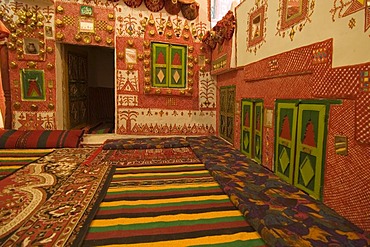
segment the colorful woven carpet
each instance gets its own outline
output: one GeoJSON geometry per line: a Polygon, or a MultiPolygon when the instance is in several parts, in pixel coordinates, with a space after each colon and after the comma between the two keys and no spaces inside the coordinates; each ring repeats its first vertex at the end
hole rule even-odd
{"type": "Polygon", "coordinates": [[[270,246],[298,246],[302,247],[317,246],[349,246],[364,247],[370,246],[370,235],[319,201],[315,200],[292,185],[285,182],[270,171],[248,159],[240,152],[221,139],[214,137],[205,137],[187,138],[193,150],[202,161],[215,179],[253,227],[258,231],[266,243],[270,246]]]}
{"type": "MultiPolygon", "coordinates": [[[[87,246],[103,245],[122,246],[218,246],[265,246],[258,233],[246,222],[244,218],[231,202],[201,163],[158,164],[148,162],[144,165],[139,166],[135,164],[117,168],[107,193],[93,221],[83,244],[87,246]]],[[[98,159],[94,161],[100,163],[98,159]]]]}
{"type": "Polygon", "coordinates": [[[17,170],[30,163],[33,162],[47,154],[52,152],[55,149],[0,149],[0,180],[5,177],[17,170]]]}
{"type": "Polygon", "coordinates": [[[102,150],[97,156],[93,162],[98,162],[98,161],[102,164],[107,164],[114,165],[118,167],[131,166],[138,166],[156,164],[171,164],[194,163],[198,163],[200,162],[193,152],[190,147],[180,147],[176,148],[166,148],[132,149],[120,149],[102,150]]]}
{"type": "Polygon", "coordinates": [[[57,246],[78,245],[81,241],[86,232],[87,227],[100,202],[113,171],[112,166],[93,166],[81,165],[96,149],[73,148],[75,149],[65,148],[67,149],[58,149],[35,162],[31,163],[0,181],[0,246],[57,246]]]}

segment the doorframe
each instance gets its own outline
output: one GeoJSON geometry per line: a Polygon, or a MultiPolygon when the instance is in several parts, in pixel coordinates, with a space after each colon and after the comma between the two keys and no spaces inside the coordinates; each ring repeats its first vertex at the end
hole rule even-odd
{"type": "Polygon", "coordinates": [[[240,110],[240,149],[242,152],[244,154],[249,158],[259,164],[262,165],[262,160],[263,160],[262,156],[263,152],[263,147],[264,125],[263,126],[264,119],[264,99],[262,98],[243,98],[241,99],[240,110]],[[253,117],[249,120],[251,125],[250,127],[251,131],[249,139],[250,139],[250,154],[247,154],[243,149],[243,142],[244,138],[243,133],[243,126],[244,121],[243,116],[244,116],[243,107],[243,102],[250,102],[251,104],[251,111],[250,115],[253,117]],[[255,117],[255,108],[257,103],[261,103],[262,104],[261,115],[261,131],[260,129],[261,135],[261,158],[260,160],[256,159],[255,150],[255,126],[256,128],[255,123],[256,118],[255,117]]]}
{"type": "Polygon", "coordinates": [[[57,50],[58,50],[57,54],[56,61],[60,61],[60,63],[55,63],[60,65],[56,66],[57,74],[57,90],[57,119],[62,119],[59,121],[57,123],[58,128],[65,129],[70,129],[70,113],[69,94],[68,71],[68,53],[71,52],[83,55],[88,57],[88,51],[83,49],[89,49],[85,46],[81,45],[76,45],[64,43],[57,43],[57,50]]]}
{"type": "MultiPolygon", "coordinates": [[[[325,113],[324,121],[326,125],[324,131],[323,138],[322,161],[320,184],[321,185],[319,189],[320,190],[318,194],[311,193],[310,196],[314,197],[322,202],[323,198],[323,195],[325,179],[325,175],[327,152],[327,144],[328,140],[327,139],[329,133],[329,129],[328,122],[329,124],[330,106],[333,104],[342,104],[342,100],[328,99],[323,100],[317,99],[275,99],[275,123],[274,130],[275,128],[274,135],[274,158],[279,154],[276,153],[277,147],[277,134],[279,130],[277,129],[278,117],[278,103],[289,103],[294,104],[297,109],[296,117],[297,125],[298,127],[299,110],[299,104],[307,104],[324,105],[326,106],[325,113]]],[[[295,139],[294,162],[293,170],[292,185],[302,190],[302,189],[294,185],[295,181],[296,171],[295,172],[296,167],[297,149],[297,139],[299,138],[298,133],[296,133],[295,139]]],[[[276,175],[278,167],[275,163],[275,158],[274,159],[274,168],[273,170],[276,175]]],[[[298,132],[298,128],[297,128],[296,132],[298,132]]]]}
{"type": "Polygon", "coordinates": [[[9,69],[8,48],[6,44],[4,45],[0,45],[0,58],[1,74],[2,86],[4,94],[5,104],[4,123],[4,128],[7,129],[12,129],[12,123],[11,94],[10,84],[9,69]]]}

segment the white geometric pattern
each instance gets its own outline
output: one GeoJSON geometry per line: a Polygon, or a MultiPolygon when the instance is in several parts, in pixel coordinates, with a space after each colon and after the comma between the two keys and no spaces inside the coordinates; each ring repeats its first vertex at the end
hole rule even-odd
{"type": "Polygon", "coordinates": [[[138,97],[139,96],[135,95],[119,94],[117,100],[118,107],[119,106],[138,106],[138,97]]]}
{"type": "Polygon", "coordinates": [[[117,85],[117,91],[132,92],[139,92],[138,76],[138,72],[137,70],[133,71],[123,70],[117,70],[117,77],[116,81],[117,85]]]}
{"type": "Polygon", "coordinates": [[[207,109],[216,107],[216,78],[211,76],[209,72],[205,72],[207,73],[200,73],[199,76],[199,104],[200,108],[205,108],[207,109]]]}
{"type": "Polygon", "coordinates": [[[13,114],[13,129],[18,129],[22,127],[22,123],[18,120],[27,120],[29,122],[33,120],[27,119],[26,118],[26,116],[34,116],[31,118],[35,121],[42,122],[42,123],[41,127],[47,130],[50,130],[57,129],[56,122],[55,112],[44,112],[40,111],[36,112],[30,111],[14,111],[13,114]]]}

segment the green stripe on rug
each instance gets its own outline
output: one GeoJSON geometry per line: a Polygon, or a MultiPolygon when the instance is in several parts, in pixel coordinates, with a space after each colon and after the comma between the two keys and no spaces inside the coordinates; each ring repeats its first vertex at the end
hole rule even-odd
{"type": "Polygon", "coordinates": [[[106,203],[108,202],[103,202],[100,206],[100,210],[114,210],[118,208],[126,209],[139,208],[154,208],[168,206],[179,206],[194,205],[203,204],[207,203],[207,204],[211,203],[226,202],[230,200],[226,197],[225,199],[215,200],[206,200],[192,201],[184,202],[166,203],[150,204],[130,205],[126,205],[121,200],[121,203],[117,205],[110,206],[106,203]]]}
{"type": "MultiPolygon", "coordinates": [[[[245,219],[241,216],[231,216],[227,217],[214,218],[204,219],[199,219],[191,220],[181,219],[177,220],[164,222],[162,221],[134,224],[120,224],[112,223],[112,225],[106,225],[107,219],[101,220],[93,220],[90,226],[90,232],[105,232],[122,230],[123,231],[130,231],[147,229],[162,228],[166,228],[178,226],[190,226],[200,224],[216,224],[228,222],[245,221],[245,219]],[[106,226],[100,226],[100,224],[104,224],[106,226]]],[[[122,220],[122,223],[126,222],[122,220]]],[[[135,219],[140,219],[138,218],[132,218],[135,219]]]]}

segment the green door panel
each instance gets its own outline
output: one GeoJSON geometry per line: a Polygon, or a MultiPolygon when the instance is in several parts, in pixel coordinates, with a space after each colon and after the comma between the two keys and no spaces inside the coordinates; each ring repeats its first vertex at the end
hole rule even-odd
{"type": "Polygon", "coordinates": [[[235,115],[234,117],[235,111],[235,86],[226,86],[220,88],[220,123],[219,127],[220,137],[221,137],[228,141],[232,143],[234,142],[234,121],[235,115]]]}
{"type": "Polygon", "coordinates": [[[322,104],[303,104],[299,106],[298,115],[297,137],[297,141],[296,145],[297,151],[295,163],[294,185],[299,188],[308,193],[316,199],[321,199],[321,192],[324,161],[323,157],[324,145],[326,133],[326,105],[322,104]]]}
{"type": "Polygon", "coordinates": [[[296,138],[297,118],[297,107],[295,103],[282,103],[278,102],[276,108],[276,132],[275,136],[276,140],[275,153],[275,173],[284,180],[289,183],[293,184],[294,167],[295,157],[296,138]]]}
{"type": "Polygon", "coordinates": [[[263,138],[262,140],[263,120],[263,103],[261,102],[256,102],[254,106],[254,114],[253,112],[254,118],[254,130],[253,134],[254,144],[254,158],[257,163],[261,164],[262,162],[262,146],[263,138]]]}
{"type": "Polygon", "coordinates": [[[168,75],[167,62],[169,58],[169,46],[165,44],[156,43],[152,43],[152,48],[153,54],[151,63],[152,69],[151,68],[152,74],[153,86],[158,87],[168,87],[168,78],[167,80],[168,75]]]}
{"type": "Polygon", "coordinates": [[[242,102],[242,116],[241,120],[242,124],[241,129],[242,129],[241,138],[241,150],[247,157],[252,158],[252,148],[251,150],[252,144],[252,136],[253,106],[253,102],[244,100],[242,102]]]}

